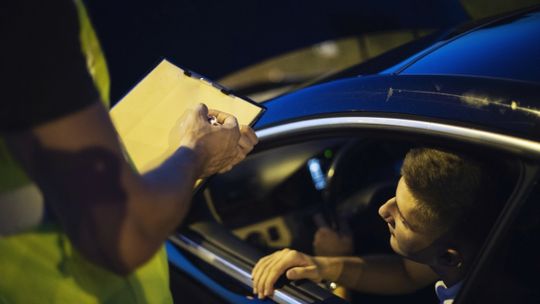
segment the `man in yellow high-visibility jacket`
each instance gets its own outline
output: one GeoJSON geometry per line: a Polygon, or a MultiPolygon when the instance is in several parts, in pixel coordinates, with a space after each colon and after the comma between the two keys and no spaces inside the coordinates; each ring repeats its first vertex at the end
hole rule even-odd
{"type": "Polygon", "coordinates": [[[2,97],[0,111],[0,303],[172,303],[168,282],[168,267],[163,244],[169,233],[180,224],[189,208],[192,188],[198,178],[226,170],[241,160],[258,141],[250,127],[238,126],[234,117],[200,106],[189,114],[180,131],[182,140],[178,150],[158,168],[144,175],[134,172],[125,159],[107,110],[109,83],[106,65],[85,9],[80,0],[30,1],[22,0],[5,3],[0,11],[2,46],[2,97]],[[213,126],[208,123],[208,114],[216,116],[221,125],[213,126]]]}

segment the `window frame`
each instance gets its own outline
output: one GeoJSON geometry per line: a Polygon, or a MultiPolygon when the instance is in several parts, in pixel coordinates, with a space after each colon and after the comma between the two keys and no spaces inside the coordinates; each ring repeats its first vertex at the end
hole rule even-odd
{"type": "MultiPolygon", "coordinates": [[[[300,121],[290,122],[261,129],[256,131],[260,141],[259,147],[253,152],[259,152],[289,143],[337,134],[342,135],[352,133],[357,134],[364,131],[386,133],[390,132],[392,138],[410,135],[415,139],[433,138],[438,142],[462,142],[488,148],[492,150],[508,153],[523,160],[523,164],[530,163],[534,164],[540,160],[540,143],[535,141],[497,133],[425,120],[381,117],[368,117],[359,115],[357,116],[314,118],[310,118],[300,121]]],[[[504,208],[505,216],[500,217],[496,225],[498,230],[492,233],[481,258],[488,256],[493,245],[499,240],[499,235],[523,200],[527,186],[531,181],[533,171],[531,167],[525,166],[517,186],[510,199],[511,203],[504,208]]],[[[475,281],[477,272],[485,262],[481,260],[468,277],[472,278],[466,282],[458,300],[466,300],[471,280],[475,281]]],[[[234,267],[229,268],[221,269],[233,277],[237,276],[243,278],[241,281],[248,285],[251,283],[248,272],[236,273],[234,267]]],[[[190,253],[203,259],[208,258],[209,253],[207,249],[195,246],[190,248],[190,253]]],[[[180,232],[174,238],[184,238],[186,243],[190,243],[189,236],[180,232]]],[[[281,301],[287,294],[276,293],[276,300],[281,297],[281,301]]]]}

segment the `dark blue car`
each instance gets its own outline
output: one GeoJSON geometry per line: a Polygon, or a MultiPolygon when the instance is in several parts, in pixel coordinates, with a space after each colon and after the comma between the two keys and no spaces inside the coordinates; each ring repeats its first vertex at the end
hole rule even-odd
{"type": "MultiPolygon", "coordinates": [[[[389,252],[387,227],[375,212],[381,203],[393,195],[403,157],[410,147],[434,145],[481,156],[497,165],[509,189],[507,202],[494,224],[455,303],[530,303],[539,300],[540,246],[540,31],[540,8],[533,8],[465,25],[450,31],[437,32],[308,86],[264,102],[267,110],[255,126],[260,142],[255,151],[231,172],[213,177],[196,193],[187,225],[180,228],[167,244],[171,273],[171,288],[178,303],[245,303],[258,302],[251,294],[251,270],[259,258],[276,250],[287,247],[310,253],[316,225],[314,218],[319,215],[331,222],[338,217],[345,217],[354,231],[357,254],[389,252]]],[[[267,303],[341,303],[347,302],[324,287],[308,281],[291,282],[281,281],[272,299],[261,301],[267,303]]],[[[432,286],[409,296],[381,296],[353,294],[347,299],[356,303],[437,303],[432,286]]]]}

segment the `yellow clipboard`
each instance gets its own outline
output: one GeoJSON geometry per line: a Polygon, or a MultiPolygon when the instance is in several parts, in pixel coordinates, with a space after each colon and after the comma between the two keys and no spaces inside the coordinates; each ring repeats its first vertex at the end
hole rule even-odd
{"type": "Polygon", "coordinates": [[[148,172],[158,166],[177,150],[180,140],[179,136],[175,136],[185,110],[193,109],[198,103],[204,103],[210,108],[216,109],[234,115],[238,120],[239,124],[252,125],[264,111],[263,107],[250,100],[238,97],[228,93],[219,85],[191,72],[180,68],[164,59],[140,82],[110,110],[110,115],[121,140],[132,162],[138,171],[142,173],[148,172]]]}

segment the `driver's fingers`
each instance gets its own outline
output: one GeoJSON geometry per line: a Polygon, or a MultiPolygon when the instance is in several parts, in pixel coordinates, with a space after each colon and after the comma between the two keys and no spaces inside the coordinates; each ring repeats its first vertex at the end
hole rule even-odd
{"type": "MultiPolygon", "coordinates": [[[[263,277],[260,279],[263,283],[262,290],[263,297],[272,295],[274,291],[274,286],[281,275],[285,273],[289,268],[298,266],[302,267],[308,265],[303,257],[304,255],[294,250],[284,249],[270,261],[267,266],[262,273],[263,277]]],[[[259,286],[259,298],[261,294],[261,290],[259,286]]]]}
{"type": "Polygon", "coordinates": [[[304,267],[295,267],[290,269],[286,271],[286,277],[290,280],[309,279],[315,281],[319,281],[320,279],[317,267],[318,266],[312,265],[304,267]]]}
{"type": "Polygon", "coordinates": [[[320,243],[324,243],[326,240],[331,239],[335,239],[339,238],[339,234],[335,231],[330,228],[326,227],[322,227],[317,230],[314,237],[314,242],[320,243]]]}
{"type": "Polygon", "coordinates": [[[328,241],[337,238],[336,236],[331,233],[333,232],[328,232],[328,228],[323,227],[318,229],[314,236],[313,243],[314,248],[323,248],[328,247],[328,241]]]}
{"type": "Polygon", "coordinates": [[[337,234],[339,233],[331,228],[327,227],[322,227],[318,229],[316,233],[319,234],[324,237],[325,236],[339,235],[337,234]]]}
{"type": "Polygon", "coordinates": [[[272,254],[264,257],[259,260],[255,266],[252,271],[253,287],[253,293],[256,294],[258,293],[258,289],[257,287],[261,277],[261,274],[262,270],[266,264],[271,258],[279,252],[276,252],[272,254]]]}
{"type": "Polygon", "coordinates": [[[256,287],[259,299],[260,298],[261,299],[264,297],[265,289],[264,289],[269,271],[274,264],[278,262],[279,262],[280,258],[279,259],[280,252],[277,252],[277,253],[273,255],[271,259],[269,259],[260,267],[258,275],[258,279],[256,287]]]}
{"type": "Polygon", "coordinates": [[[260,259],[259,260],[253,268],[252,273],[252,279],[254,279],[258,278],[258,274],[262,263],[263,263],[268,259],[269,259],[272,254],[267,256],[266,256],[260,259]]]}
{"type": "Polygon", "coordinates": [[[259,299],[270,295],[273,293],[273,286],[281,274],[285,273],[286,267],[286,262],[280,257],[275,257],[274,259],[270,260],[267,264],[265,268],[262,272],[260,282],[258,286],[259,294],[259,299]]]}

